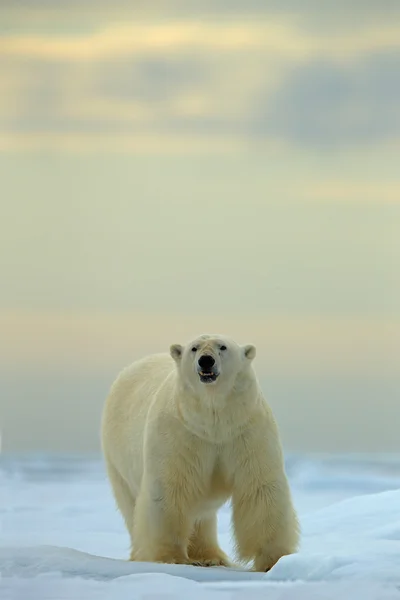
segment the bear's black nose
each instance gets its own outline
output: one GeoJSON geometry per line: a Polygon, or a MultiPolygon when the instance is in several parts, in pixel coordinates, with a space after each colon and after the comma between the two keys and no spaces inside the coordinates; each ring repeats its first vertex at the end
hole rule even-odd
{"type": "Polygon", "coordinates": [[[198,362],[199,366],[203,369],[211,369],[211,367],[215,364],[215,360],[212,356],[208,355],[203,355],[199,358],[198,362]]]}

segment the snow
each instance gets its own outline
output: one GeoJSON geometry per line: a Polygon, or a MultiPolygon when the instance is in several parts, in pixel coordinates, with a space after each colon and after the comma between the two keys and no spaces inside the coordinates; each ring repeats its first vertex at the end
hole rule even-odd
{"type": "MultiPolygon", "coordinates": [[[[0,600],[67,600],[71,599],[108,600],[188,598],[223,599],[234,598],[282,600],[324,599],[400,600],[400,456],[348,456],[312,457],[290,456],[287,461],[287,468],[302,527],[302,544],[298,554],[285,557],[267,574],[255,573],[243,569],[207,568],[127,562],[129,541],[121,518],[116,510],[101,460],[96,457],[15,457],[3,455],[0,459],[0,514],[1,522],[0,545],[0,600]]],[[[228,504],[219,512],[219,535],[222,548],[231,554],[232,548],[229,529],[230,509],[228,504]]]]}

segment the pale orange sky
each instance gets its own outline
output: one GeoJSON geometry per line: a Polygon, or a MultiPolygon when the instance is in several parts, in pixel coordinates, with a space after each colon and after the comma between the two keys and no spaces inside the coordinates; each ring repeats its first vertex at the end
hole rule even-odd
{"type": "Polygon", "coordinates": [[[400,450],[397,425],[400,417],[398,361],[400,346],[400,169],[399,5],[386,0],[381,3],[307,2],[302,3],[250,0],[244,9],[226,1],[197,3],[176,1],[132,8],[129,2],[60,0],[56,6],[39,0],[27,7],[7,1],[0,6],[0,163],[3,217],[0,223],[0,425],[4,450],[98,451],[98,426],[105,395],[119,369],[144,353],[158,351],[205,331],[218,331],[258,346],[257,368],[280,422],[286,445],[293,450],[400,450]]]}

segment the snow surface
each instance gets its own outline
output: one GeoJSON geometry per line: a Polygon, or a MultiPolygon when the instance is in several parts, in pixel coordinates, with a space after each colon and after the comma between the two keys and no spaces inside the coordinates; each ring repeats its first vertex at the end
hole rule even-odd
{"type": "MultiPolygon", "coordinates": [[[[302,526],[302,544],[298,554],[285,557],[266,575],[241,569],[209,568],[128,562],[129,542],[121,517],[116,510],[101,460],[82,457],[15,457],[3,455],[0,459],[0,514],[1,522],[0,545],[0,600],[65,600],[69,599],[102,600],[144,600],[178,598],[232,599],[236,598],[282,600],[337,600],[400,600],[400,456],[372,456],[288,457],[287,468],[302,526]]],[[[230,508],[226,504],[219,513],[219,534],[221,545],[231,555],[230,508]]]]}

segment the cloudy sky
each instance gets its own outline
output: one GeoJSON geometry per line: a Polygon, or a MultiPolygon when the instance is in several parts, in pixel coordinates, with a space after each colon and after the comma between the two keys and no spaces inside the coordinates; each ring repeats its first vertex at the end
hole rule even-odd
{"type": "Polygon", "coordinates": [[[302,450],[400,450],[397,425],[400,417],[398,359],[400,348],[400,4],[395,0],[371,1],[202,1],[186,1],[151,2],[44,0],[14,2],[3,0],[0,7],[0,164],[2,195],[0,234],[1,293],[0,298],[0,421],[5,450],[97,450],[100,412],[109,386],[121,366],[144,353],[162,350],[204,331],[222,331],[258,346],[257,369],[282,427],[286,446],[302,450]]]}

